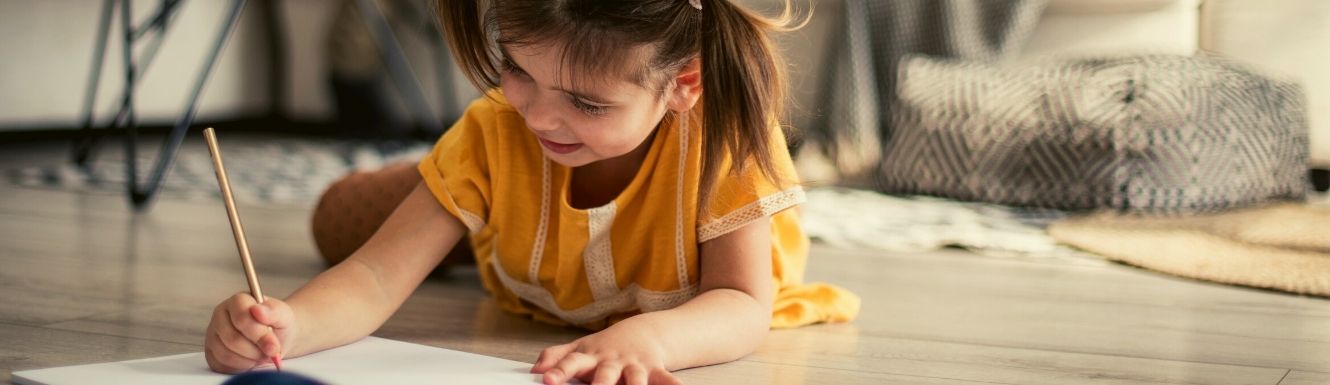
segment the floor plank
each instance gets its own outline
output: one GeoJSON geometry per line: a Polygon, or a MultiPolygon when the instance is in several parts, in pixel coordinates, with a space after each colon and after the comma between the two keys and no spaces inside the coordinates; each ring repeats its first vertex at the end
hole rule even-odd
{"type": "Polygon", "coordinates": [[[61,366],[127,360],[199,351],[197,346],[83,332],[58,330],[0,323],[0,353],[0,382],[9,383],[13,371],[61,366]]]}
{"type": "Polygon", "coordinates": [[[1313,370],[1330,367],[1330,301],[1191,281],[1158,275],[1125,266],[1081,267],[1023,263],[943,253],[892,256],[824,249],[814,249],[823,258],[836,258],[836,262],[810,267],[810,275],[823,277],[862,294],[867,299],[853,335],[906,338],[980,345],[1223,364],[1313,370]]]}
{"type": "Polygon", "coordinates": [[[885,373],[923,377],[1021,384],[1274,384],[1284,375],[1286,369],[1163,360],[1157,359],[977,345],[973,344],[856,335],[859,325],[825,325],[800,329],[773,331],[762,348],[744,360],[795,366],[806,366],[862,372],[885,373]]]}
{"type": "Polygon", "coordinates": [[[678,377],[686,384],[761,384],[784,385],[815,385],[866,384],[943,385],[1006,384],[1016,384],[991,381],[973,381],[949,377],[949,373],[936,377],[916,376],[867,371],[842,370],[800,365],[786,365],[744,361],[739,361],[730,364],[697,368],[679,372],[678,377]]]}
{"type": "Polygon", "coordinates": [[[45,325],[44,328],[129,337],[142,340],[148,340],[195,346],[199,350],[202,346],[204,333],[209,322],[213,310],[213,306],[187,306],[171,304],[167,305],[138,306],[129,311],[102,314],[90,317],[45,325]]]}
{"type": "Polygon", "coordinates": [[[1278,385],[1321,385],[1330,384],[1330,372],[1291,371],[1278,385]]]}

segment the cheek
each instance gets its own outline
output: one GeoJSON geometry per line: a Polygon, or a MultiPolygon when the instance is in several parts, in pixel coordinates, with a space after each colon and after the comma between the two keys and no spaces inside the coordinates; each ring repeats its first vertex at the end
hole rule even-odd
{"type": "Polygon", "coordinates": [[[531,90],[530,85],[520,79],[508,74],[505,74],[500,77],[500,86],[506,99],[515,107],[520,106],[525,106],[531,94],[531,90]]]}
{"type": "Polygon", "coordinates": [[[649,117],[638,114],[630,117],[622,116],[611,119],[584,120],[577,133],[582,140],[597,150],[601,155],[610,156],[616,156],[625,154],[637,148],[648,137],[659,121],[651,121],[649,117]]]}

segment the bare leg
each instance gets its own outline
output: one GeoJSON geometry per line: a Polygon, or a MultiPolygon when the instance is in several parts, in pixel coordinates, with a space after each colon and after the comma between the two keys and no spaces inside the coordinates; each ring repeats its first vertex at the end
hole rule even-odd
{"type": "MultiPolygon", "coordinates": [[[[421,179],[414,163],[405,162],[390,165],[376,171],[352,173],[332,184],[322,196],[312,216],[312,230],[316,245],[322,256],[329,266],[336,264],[345,259],[366,242],[421,179]]],[[[450,265],[475,263],[468,243],[464,239],[445,259],[440,269],[445,269],[450,265]]]]}

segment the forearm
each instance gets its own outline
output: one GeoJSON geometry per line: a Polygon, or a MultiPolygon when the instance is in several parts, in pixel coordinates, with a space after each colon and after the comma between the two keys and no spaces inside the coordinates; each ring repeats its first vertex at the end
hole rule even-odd
{"type": "Polygon", "coordinates": [[[373,270],[363,263],[353,259],[349,259],[318,276],[287,298],[300,328],[296,338],[283,347],[285,355],[295,357],[350,343],[371,333],[384,323],[400,304],[385,296],[378,286],[373,270]]]}
{"type": "Polygon", "coordinates": [[[442,209],[422,184],[410,194],[366,244],[344,261],[318,276],[288,298],[300,331],[289,346],[284,346],[285,353],[297,356],[346,344],[370,334],[388,319],[464,234],[465,229],[460,222],[442,209]]]}
{"type": "Polygon", "coordinates": [[[702,293],[688,302],[673,309],[642,314],[622,321],[613,328],[635,328],[634,332],[654,335],[666,353],[666,369],[674,370],[717,364],[733,361],[752,353],[763,341],[769,330],[771,315],[769,304],[762,304],[751,295],[734,289],[713,289],[702,293]]]}

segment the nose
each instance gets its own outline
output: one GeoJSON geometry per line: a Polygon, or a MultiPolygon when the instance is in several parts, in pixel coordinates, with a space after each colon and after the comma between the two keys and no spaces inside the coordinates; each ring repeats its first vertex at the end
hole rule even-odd
{"type": "Polygon", "coordinates": [[[529,100],[525,109],[523,116],[528,127],[535,131],[553,131],[558,129],[561,125],[561,121],[556,111],[556,107],[554,98],[538,95],[529,100]]]}

